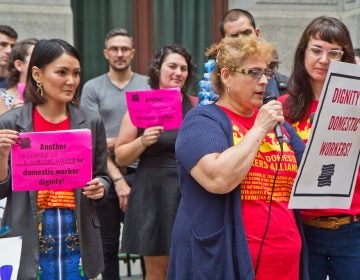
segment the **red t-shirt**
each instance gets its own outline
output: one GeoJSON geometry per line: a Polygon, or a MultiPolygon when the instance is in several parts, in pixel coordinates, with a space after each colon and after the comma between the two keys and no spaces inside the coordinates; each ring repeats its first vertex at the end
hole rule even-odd
{"type": "MultiPolygon", "coordinates": [[[[290,146],[285,142],[283,146],[284,152],[279,169],[272,200],[272,205],[270,223],[261,254],[259,268],[256,277],[257,280],[268,279],[286,280],[290,279],[294,280],[299,279],[299,270],[301,246],[302,246],[301,239],[293,211],[288,209],[288,203],[291,192],[292,185],[297,172],[297,167],[295,155],[290,146]]],[[[272,185],[280,157],[280,149],[279,144],[273,131],[267,135],[263,141],[250,169],[247,175],[241,183],[242,212],[245,230],[254,268],[255,268],[259,251],[260,245],[266,226],[269,209],[272,185]]],[[[255,110],[253,117],[249,118],[240,116],[223,107],[221,107],[229,117],[233,125],[233,131],[234,145],[238,144],[245,135],[249,129],[253,126],[258,110],[255,110]]],[[[283,131],[288,137],[287,133],[283,131]]]]}
{"type": "MultiPolygon", "coordinates": [[[[57,208],[68,208],[74,210],[75,208],[75,197],[73,191],[60,191],[44,190],[40,190],[37,194],[37,203],[38,209],[57,208]]],[[[70,118],[68,117],[63,121],[59,123],[53,123],[49,122],[40,115],[40,114],[35,107],[33,114],[33,124],[35,132],[49,131],[64,130],[70,129],[70,118]]]]}
{"type": "MultiPolygon", "coordinates": [[[[303,220],[305,220],[319,217],[324,216],[351,215],[355,215],[360,214],[360,172],[358,172],[357,180],[353,198],[352,203],[350,209],[337,209],[333,208],[325,209],[301,210],[301,215],[303,220]]],[[[316,111],[318,105],[318,101],[313,100],[310,105],[310,109],[306,116],[301,120],[292,124],[295,129],[300,137],[302,138],[305,143],[307,143],[310,133],[311,127],[310,118],[316,111]]],[[[282,95],[279,99],[283,104],[288,96],[288,95],[282,95]]]]}

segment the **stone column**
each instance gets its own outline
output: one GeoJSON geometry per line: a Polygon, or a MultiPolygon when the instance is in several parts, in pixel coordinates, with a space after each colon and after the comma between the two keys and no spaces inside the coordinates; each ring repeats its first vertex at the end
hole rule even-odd
{"type": "Polygon", "coordinates": [[[360,46],[360,30],[358,27],[360,23],[360,0],[261,0],[255,1],[229,0],[229,8],[244,8],[249,10],[253,15],[256,21],[256,25],[260,27],[262,36],[271,42],[276,43],[281,61],[280,68],[280,72],[287,74],[291,73],[294,52],[301,35],[306,25],[314,18],[323,15],[330,16],[338,18],[344,22],[348,28],[352,37],[354,47],[360,46]]]}
{"type": "Polygon", "coordinates": [[[31,37],[39,39],[61,38],[72,44],[74,43],[73,34],[73,21],[70,0],[0,0],[0,24],[4,24],[9,25],[17,31],[20,39],[31,37]]]}

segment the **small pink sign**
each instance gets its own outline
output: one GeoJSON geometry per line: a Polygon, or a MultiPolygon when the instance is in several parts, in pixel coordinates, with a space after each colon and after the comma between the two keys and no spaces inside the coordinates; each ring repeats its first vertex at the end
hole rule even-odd
{"type": "Polygon", "coordinates": [[[92,178],[92,148],[91,131],[88,129],[80,129],[76,130],[71,130],[40,132],[35,132],[19,133],[20,144],[12,146],[11,155],[12,179],[12,185],[13,191],[53,190],[67,190],[84,187],[92,178]]]}
{"type": "Polygon", "coordinates": [[[163,126],[165,130],[179,129],[182,119],[181,92],[179,88],[174,88],[170,89],[162,89],[142,91],[132,91],[126,92],[126,97],[128,109],[131,121],[136,126],[140,128],[146,128],[154,126],[163,126]]]}
{"type": "Polygon", "coordinates": [[[22,101],[23,101],[23,94],[25,89],[25,85],[27,84],[24,83],[18,83],[17,85],[18,95],[18,99],[22,101]]]}

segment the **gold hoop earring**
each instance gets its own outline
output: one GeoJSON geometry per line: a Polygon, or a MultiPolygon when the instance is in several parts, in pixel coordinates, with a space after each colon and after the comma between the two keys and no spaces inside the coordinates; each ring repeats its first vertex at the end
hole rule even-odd
{"type": "Polygon", "coordinates": [[[226,89],[226,93],[228,94],[230,90],[230,86],[227,86],[226,89]]]}
{"type": "Polygon", "coordinates": [[[43,89],[42,84],[38,81],[36,81],[37,91],[38,95],[39,94],[42,98],[44,94],[43,92],[43,89]]]}

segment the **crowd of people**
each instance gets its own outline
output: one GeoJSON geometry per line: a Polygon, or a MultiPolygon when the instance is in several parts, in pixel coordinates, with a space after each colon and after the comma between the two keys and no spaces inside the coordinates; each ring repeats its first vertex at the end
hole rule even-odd
{"type": "Polygon", "coordinates": [[[131,64],[136,54],[133,38],[125,29],[117,28],[110,30],[105,37],[103,54],[108,64],[108,72],[85,82],[80,93],[81,60],[78,51],[66,41],[59,39],[40,40],[29,38],[17,42],[17,32],[9,26],[0,25],[0,199],[6,198],[6,208],[0,225],[9,229],[0,234],[0,238],[23,236],[18,279],[89,279],[120,280],[118,251],[143,256],[145,265],[144,278],[148,280],[227,279],[231,280],[264,279],[290,280],[360,279],[360,174],[355,175],[356,185],[350,209],[288,209],[292,189],[311,129],[313,116],[318,106],[331,61],[356,64],[356,54],[348,29],[338,18],[322,16],[313,19],[305,28],[294,51],[293,67],[290,77],[277,73],[280,61],[275,45],[263,39],[251,13],[241,9],[231,9],[224,15],[219,25],[223,38],[204,53],[210,59],[216,59],[210,82],[219,98],[212,104],[199,107],[189,91],[194,82],[196,67],[188,50],[177,44],[167,44],[158,49],[151,60],[147,77],[132,71],[131,64]],[[11,147],[22,142],[19,133],[70,130],[87,129],[91,131],[92,178],[80,188],[62,190],[12,191],[11,147]],[[183,122],[179,129],[168,130],[161,126],[137,127],[130,118],[125,93],[129,91],[145,91],[179,88],[183,122]],[[279,168],[285,165],[292,168],[279,168]]]}

